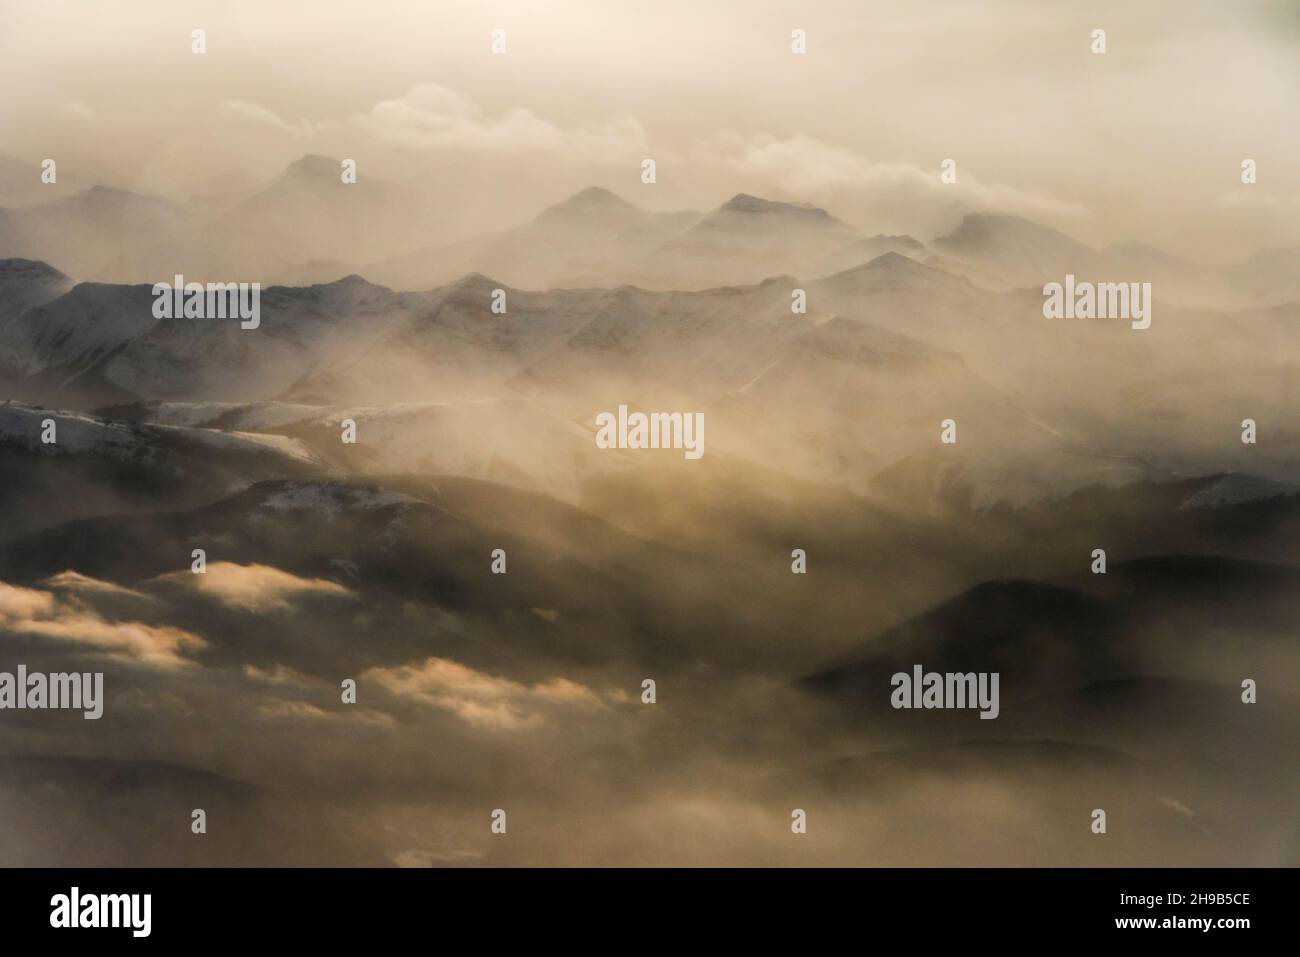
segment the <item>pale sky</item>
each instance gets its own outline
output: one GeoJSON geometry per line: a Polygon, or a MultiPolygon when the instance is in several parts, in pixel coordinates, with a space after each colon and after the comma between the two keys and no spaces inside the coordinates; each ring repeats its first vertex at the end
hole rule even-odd
{"type": "Polygon", "coordinates": [[[813,0],[490,2],[479,0],[5,0],[0,5],[0,152],[34,164],[54,156],[66,178],[176,196],[245,189],[307,152],[357,159],[364,174],[421,182],[446,201],[447,220],[430,230],[457,234],[512,225],[585,185],[603,185],[648,208],[710,208],[737,191],[817,203],[861,228],[932,235],[973,207],[1019,212],[1096,243],[1138,238],[1208,262],[1300,241],[1299,5],[1289,0],[1158,0],[1082,3],[1065,0],[813,0]],[[647,156],[658,161],[659,183],[642,187],[638,163],[647,156]],[[941,186],[938,166],[945,157],[958,161],[958,185],[941,186]],[[1240,184],[1240,163],[1247,156],[1258,162],[1259,184],[1240,184]],[[1089,52],[1092,29],[1107,30],[1107,54],[1089,52]],[[189,52],[194,28],[207,30],[207,54],[189,52]],[[790,33],[807,31],[807,55],[791,54],[790,33]],[[506,54],[490,51],[492,29],[506,30],[506,54]]]}

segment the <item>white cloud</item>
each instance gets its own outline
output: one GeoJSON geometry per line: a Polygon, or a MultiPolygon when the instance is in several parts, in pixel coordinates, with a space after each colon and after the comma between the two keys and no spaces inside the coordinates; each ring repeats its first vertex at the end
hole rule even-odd
{"type": "Polygon", "coordinates": [[[905,205],[920,211],[958,204],[969,209],[1004,211],[1032,215],[1075,217],[1087,215],[1085,209],[1039,191],[1025,190],[1001,184],[984,182],[958,162],[957,184],[941,183],[938,165],[930,171],[909,163],[876,162],[802,132],[783,140],[767,135],[745,137],[733,132],[725,132],[697,145],[693,153],[697,159],[714,159],[748,181],[770,184],[790,196],[814,198],[852,193],[862,205],[905,205]]]}
{"type": "Polygon", "coordinates": [[[339,584],[323,579],[306,579],[270,566],[255,564],[245,566],[227,562],[208,564],[206,574],[194,574],[188,571],[168,573],[155,580],[196,590],[229,606],[260,612],[290,608],[290,599],[309,594],[351,597],[351,592],[339,584]]]}
{"type": "MultiPolygon", "coordinates": [[[[122,660],[169,668],[191,664],[185,654],[203,648],[206,643],[199,636],[172,626],[157,626],[138,621],[109,620],[89,604],[86,599],[113,595],[121,591],[113,584],[100,582],[76,575],[77,592],[66,588],[60,592],[45,591],[0,583],[0,630],[86,645],[122,660]]],[[[57,577],[65,586],[71,581],[66,574],[57,577]]]]}
{"type": "Polygon", "coordinates": [[[334,722],[355,722],[376,727],[392,727],[396,724],[389,715],[370,709],[360,709],[349,706],[340,706],[346,709],[341,711],[328,711],[306,701],[281,698],[272,698],[258,704],[256,708],[257,714],[261,719],[271,721],[334,722]]]}
{"type": "Polygon", "coordinates": [[[273,111],[260,105],[246,101],[232,99],[223,101],[220,106],[220,113],[225,116],[275,129],[296,139],[305,139],[313,133],[312,124],[305,120],[300,120],[296,123],[289,123],[273,111]]]}
{"type": "Polygon", "coordinates": [[[142,593],[111,582],[96,579],[71,570],[67,570],[42,581],[40,584],[47,588],[89,594],[110,595],[135,599],[147,602],[153,601],[150,597],[142,593]]]}
{"type": "Polygon", "coordinates": [[[430,657],[420,664],[371,669],[365,673],[365,678],[376,682],[393,694],[448,711],[473,726],[496,730],[513,730],[535,726],[542,722],[546,710],[553,708],[596,710],[606,707],[606,699],[617,700],[618,696],[601,696],[585,685],[561,677],[531,685],[477,671],[449,659],[430,657]]]}
{"type": "Polygon", "coordinates": [[[280,663],[275,663],[271,669],[263,669],[251,664],[245,664],[243,669],[246,676],[252,680],[279,686],[292,685],[305,685],[310,683],[311,679],[298,671],[280,663]]]}
{"type": "Polygon", "coordinates": [[[378,102],[368,113],[354,115],[350,122],[381,140],[394,145],[431,151],[446,150],[503,153],[534,151],[585,155],[600,160],[643,154],[647,145],[644,131],[635,117],[627,116],[593,127],[565,129],[525,108],[514,108],[492,116],[464,95],[435,83],[417,84],[402,97],[378,102]]]}

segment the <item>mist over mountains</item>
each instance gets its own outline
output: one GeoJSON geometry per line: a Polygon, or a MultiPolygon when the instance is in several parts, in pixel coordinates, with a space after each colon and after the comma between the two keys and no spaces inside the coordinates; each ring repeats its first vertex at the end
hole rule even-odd
{"type": "MultiPolygon", "coordinates": [[[[400,291],[357,275],[310,286],[272,286],[263,290],[264,328],[254,337],[232,324],[156,319],[149,285],[80,283],[39,261],[15,259],[0,264],[5,303],[0,321],[0,360],[16,400],[80,409],[151,404],[165,422],[176,402],[285,406],[289,414],[257,414],[272,430],[292,432],[349,418],[417,422],[447,402],[460,411],[442,420],[483,418],[461,402],[510,402],[508,419],[534,423],[518,431],[581,445],[597,412],[624,404],[709,410],[713,452],[860,492],[905,472],[930,484],[957,476],[981,502],[1020,502],[1093,484],[1242,470],[1267,479],[1292,480],[1300,446],[1287,423],[1297,397],[1289,341],[1297,319],[1296,303],[1228,309],[1206,305],[1178,283],[1152,279],[1155,321],[1140,335],[1121,322],[1045,321],[1034,277],[1144,276],[1140,249],[1129,272],[1118,266],[1121,246],[1097,252],[1047,228],[1008,216],[972,215],[952,234],[926,246],[908,237],[865,237],[821,209],[740,196],[685,226],[676,217],[645,213],[604,190],[590,189],[547,211],[527,226],[451,256],[432,250],[445,272],[488,262],[505,274],[469,272],[421,291],[400,291]],[[521,271],[536,281],[570,272],[584,255],[606,257],[584,287],[530,289],[512,284],[521,271]],[[958,411],[974,447],[935,458],[933,427],[958,411]],[[1270,442],[1243,453],[1219,441],[1247,417],[1269,424],[1270,442]],[[676,290],[621,282],[611,270],[635,260],[639,269],[684,278],[676,290]],[[856,253],[868,260],[822,276],[816,263],[841,263],[856,253]],[[708,272],[734,278],[734,284],[692,288],[708,272]],[[1204,422],[1216,415],[1220,434],[1206,442],[1204,422]],[[489,309],[497,290],[509,303],[503,315],[489,309]]],[[[520,483],[573,497],[592,464],[555,470],[542,444],[528,459],[520,483]],[[549,476],[529,484],[532,467],[549,476]]],[[[276,186],[263,195],[281,221],[301,193],[276,186]]],[[[327,161],[316,158],[290,179],[325,187],[327,161]]],[[[430,456],[412,451],[385,459],[398,471],[417,461],[458,460],[456,453],[430,456]]],[[[221,407],[210,418],[229,426],[239,418],[221,407]]]]}
{"type": "Polygon", "coordinates": [[[359,175],[354,183],[343,183],[340,160],[309,153],[262,186],[221,199],[198,198],[186,203],[99,186],[41,185],[39,169],[9,156],[14,182],[35,184],[0,205],[0,257],[40,259],[78,280],[152,284],[178,272],[208,281],[220,279],[303,285],[333,281],[354,273],[397,290],[426,290],[476,272],[520,288],[535,289],[630,285],[665,290],[752,284],[783,273],[810,279],[827,277],[892,251],[967,277],[982,287],[995,290],[1041,286],[1072,271],[1082,279],[1114,281],[1131,273],[1155,282],[1170,303],[1231,308],[1296,302],[1300,248],[1269,248],[1228,264],[1199,264],[1139,242],[1117,242],[1096,250],[1053,228],[1014,214],[970,211],[953,231],[927,239],[904,235],[868,234],[828,211],[802,202],[773,201],[740,192],[711,210],[652,212],[605,188],[591,186],[543,209],[535,218],[515,228],[473,236],[455,243],[430,245],[421,238],[438,214],[437,200],[409,184],[359,175]]]}
{"type": "Polygon", "coordinates": [[[1266,252],[1229,267],[1201,266],[1137,243],[1093,247],[1018,215],[974,211],[945,236],[875,235],[820,207],[739,193],[712,209],[654,213],[598,186],[582,190],[518,227],[447,246],[420,240],[430,212],[389,182],[340,183],[338,161],[309,154],[245,198],[192,205],[93,187],[45,200],[20,190],[0,218],[0,642],[29,666],[106,672],[105,737],[73,715],[5,714],[0,809],[20,826],[0,862],[120,864],[1295,864],[1297,588],[1300,538],[1300,315],[1295,250],[1266,252]],[[996,721],[963,710],[903,711],[890,706],[890,676],[913,669],[1001,674],[1002,702],[996,721]],[[1045,319],[1042,287],[1070,274],[1082,281],[1152,283],[1151,321],[1045,319]],[[596,416],[623,407],[704,414],[705,453],[598,446],[596,416]],[[152,283],[260,281],[260,323],[154,317],[152,283]],[[189,840],[188,810],[206,804],[222,822],[202,845],[189,840]],[[510,809],[510,841],[495,840],[484,823],[491,808],[510,809]],[[815,824],[791,842],[789,814],[798,806],[815,824]],[[1089,833],[1089,812],[1108,809],[1111,835],[1089,833]],[[357,704],[340,701],[343,680],[357,680],[357,704]],[[1242,702],[1245,679],[1259,684],[1258,703],[1242,702]],[[86,840],[54,841],[54,823],[86,840]]]}

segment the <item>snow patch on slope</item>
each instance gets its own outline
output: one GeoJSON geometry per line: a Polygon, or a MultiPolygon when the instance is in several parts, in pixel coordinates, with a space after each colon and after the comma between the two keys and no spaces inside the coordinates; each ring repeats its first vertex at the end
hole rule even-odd
{"type": "Polygon", "coordinates": [[[1300,486],[1293,483],[1279,482],[1248,475],[1226,475],[1183,499],[1178,506],[1179,511],[1202,507],[1215,508],[1269,499],[1300,492],[1300,486]]]}
{"type": "Polygon", "coordinates": [[[0,443],[19,445],[33,451],[42,451],[52,454],[98,454],[121,460],[151,460],[157,457],[159,440],[165,441],[169,438],[201,444],[208,447],[235,452],[270,452],[306,463],[319,464],[320,460],[302,441],[279,435],[199,429],[180,426],[116,421],[98,418],[82,413],[47,410],[12,402],[0,405],[0,443]],[[55,422],[55,442],[47,445],[41,439],[45,418],[55,422]]]}
{"type": "Polygon", "coordinates": [[[346,510],[362,509],[366,510],[394,506],[422,505],[419,499],[404,494],[375,487],[356,486],[335,482],[289,482],[270,494],[261,502],[261,507],[281,511],[293,511],[310,510],[333,518],[346,510]]]}

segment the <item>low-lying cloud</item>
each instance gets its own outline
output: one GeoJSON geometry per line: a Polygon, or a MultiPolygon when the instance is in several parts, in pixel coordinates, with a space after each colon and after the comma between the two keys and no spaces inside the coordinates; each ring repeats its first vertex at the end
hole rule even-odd
{"type": "Polygon", "coordinates": [[[555,678],[531,685],[481,672],[445,658],[431,657],[420,664],[368,670],[364,677],[378,683],[392,694],[447,711],[475,727],[506,731],[535,727],[543,721],[547,710],[557,708],[593,711],[605,707],[612,696],[603,696],[585,685],[563,678],[555,678]]]}
{"type": "Polygon", "coordinates": [[[256,564],[242,565],[226,562],[217,562],[207,566],[206,573],[175,572],[160,576],[158,580],[193,589],[228,606],[254,612],[263,612],[288,609],[295,598],[307,595],[329,595],[348,598],[352,592],[339,584],[323,579],[311,579],[303,578],[270,566],[256,564]]]}
{"type": "Polygon", "coordinates": [[[915,220],[954,210],[992,210],[1052,218],[1080,218],[1087,215],[1085,208],[1044,193],[985,181],[958,165],[956,184],[941,183],[939,166],[929,170],[906,162],[881,162],[801,132],[783,139],[768,135],[743,136],[734,132],[723,132],[695,146],[695,159],[720,161],[745,182],[837,207],[850,206],[868,210],[897,208],[915,220]]]}
{"type": "MultiPolygon", "coordinates": [[[[65,589],[53,591],[21,587],[0,582],[0,631],[78,644],[102,651],[119,660],[167,668],[181,667],[192,663],[187,655],[204,647],[207,643],[197,635],[176,627],[152,625],[138,620],[113,620],[91,605],[88,595],[117,593],[117,586],[76,575],[77,591],[65,589]]],[[[72,581],[66,574],[57,577],[66,583],[72,581]]]]}

